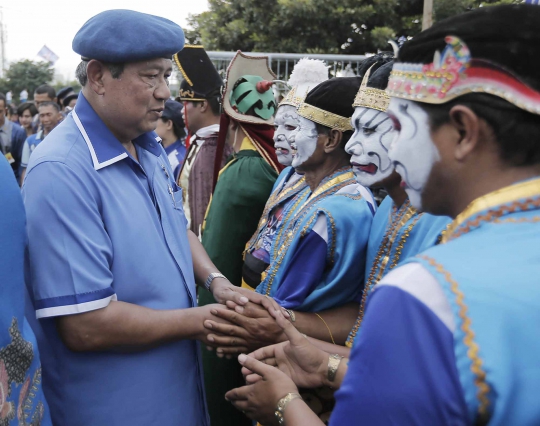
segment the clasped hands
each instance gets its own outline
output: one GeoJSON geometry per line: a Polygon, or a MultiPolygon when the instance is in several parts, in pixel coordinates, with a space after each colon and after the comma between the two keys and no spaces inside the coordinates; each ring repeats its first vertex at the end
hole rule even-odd
{"type": "Polygon", "coordinates": [[[283,328],[279,326],[274,318],[268,311],[281,308],[273,299],[249,290],[233,286],[227,283],[217,283],[216,287],[212,288],[214,297],[220,304],[208,305],[209,312],[203,323],[207,335],[202,340],[209,349],[215,347],[219,357],[225,356],[229,358],[240,353],[253,351],[264,346],[287,340],[283,328]]]}

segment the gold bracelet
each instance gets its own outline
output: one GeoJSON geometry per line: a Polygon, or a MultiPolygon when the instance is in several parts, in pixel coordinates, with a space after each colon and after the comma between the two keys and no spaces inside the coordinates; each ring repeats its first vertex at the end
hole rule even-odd
{"type": "Polygon", "coordinates": [[[328,325],[324,319],[323,320],[322,316],[317,313],[314,314],[319,317],[322,321],[326,327],[329,333],[333,344],[336,344],[333,337],[332,333],[328,325]]]}
{"type": "Polygon", "coordinates": [[[333,382],[335,379],[340,363],[343,358],[343,357],[337,354],[333,354],[329,356],[328,365],[327,378],[329,382],[333,382]]]}
{"type": "Polygon", "coordinates": [[[275,413],[276,420],[277,420],[279,425],[284,425],[284,411],[287,405],[293,400],[298,398],[302,399],[301,395],[297,393],[289,393],[284,397],[282,398],[278,401],[275,413]]]}

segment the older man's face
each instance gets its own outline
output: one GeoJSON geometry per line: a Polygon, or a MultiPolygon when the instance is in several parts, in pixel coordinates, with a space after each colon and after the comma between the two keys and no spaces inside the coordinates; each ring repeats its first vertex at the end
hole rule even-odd
{"type": "Polygon", "coordinates": [[[163,111],[165,102],[170,96],[168,82],[172,69],[172,61],[164,58],[159,58],[150,60],[127,64],[119,79],[114,79],[110,74],[106,74],[104,78],[105,92],[103,98],[107,110],[108,118],[119,131],[133,138],[147,132],[155,130],[163,111]]]}

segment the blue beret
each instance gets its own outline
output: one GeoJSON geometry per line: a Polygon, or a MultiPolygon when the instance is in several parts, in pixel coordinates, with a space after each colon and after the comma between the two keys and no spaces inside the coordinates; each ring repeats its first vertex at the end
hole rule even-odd
{"type": "Polygon", "coordinates": [[[183,105],[179,102],[172,100],[167,100],[165,103],[164,110],[162,114],[162,118],[168,119],[173,121],[179,128],[185,127],[185,125],[182,117],[182,113],[183,105]]]}
{"type": "Polygon", "coordinates": [[[129,10],[118,9],[105,11],[89,19],[76,34],[72,43],[73,50],[84,58],[94,59],[114,63],[135,62],[150,59],[165,57],[170,57],[182,49],[184,45],[184,34],[182,28],[170,20],[160,17],[129,10]]]}

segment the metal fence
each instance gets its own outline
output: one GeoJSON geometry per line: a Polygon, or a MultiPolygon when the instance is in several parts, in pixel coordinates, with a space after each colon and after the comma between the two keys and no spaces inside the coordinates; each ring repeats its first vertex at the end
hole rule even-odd
{"type": "MultiPolygon", "coordinates": [[[[273,53],[255,52],[242,52],[247,55],[258,56],[268,56],[271,68],[280,80],[288,80],[289,76],[298,60],[306,57],[312,59],[318,59],[323,61],[328,65],[330,76],[353,76],[357,75],[357,71],[360,64],[366,57],[365,55],[342,55],[320,54],[273,53]]],[[[207,51],[207,53],[219,72],[224,77],[229,64],[236,52],[207,51]]]]}

